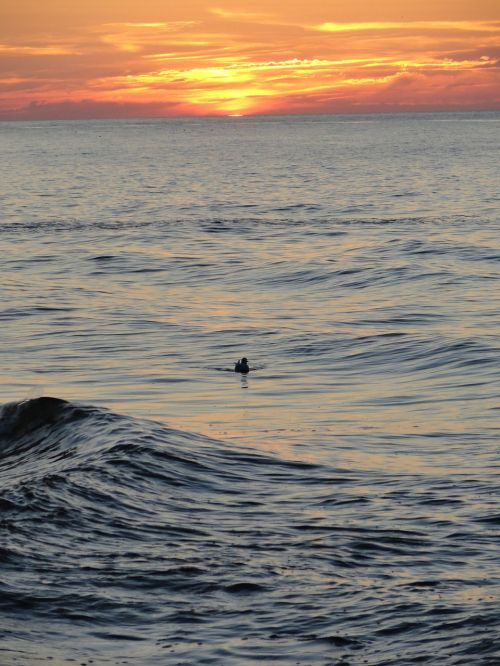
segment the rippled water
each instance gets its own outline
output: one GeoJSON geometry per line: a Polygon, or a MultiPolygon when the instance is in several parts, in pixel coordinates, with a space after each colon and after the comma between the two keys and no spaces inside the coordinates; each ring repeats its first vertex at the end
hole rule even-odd
{"type": "Polygon", "coordinates": [[[0,421],[0,664],[67,663],[105,664],[292,664],[315,665],[500,664],[499,488],[500,342],[498,135],[500,114],[475,114],[45,123],[0,123],[1,160],[1,401],[5,404],[0,421]],[[246,354],[255,368],[246,378],[230,371],[235,360],[246,354]]]}

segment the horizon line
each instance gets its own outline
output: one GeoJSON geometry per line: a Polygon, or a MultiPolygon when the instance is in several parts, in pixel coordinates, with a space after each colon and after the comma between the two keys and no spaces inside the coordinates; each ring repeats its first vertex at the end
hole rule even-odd
{"type": "Polygon", "coordinates": [[[66,118],[59,117],[19,118],[14,117],[8,118],[0,118],[0,123],[59,122],[121,121],[156,120],[225,120],[232,119],[236,122],[247,119],[289,117],[287,118],[302,117],[348,116],[423,114],[463,114],[486,113],[500,113],[500,106],[496,107],[482,107],[475,109],[440,108],[430,109],[426,108],[361,111],[363,110],[339,111],[295,112],[278,112],[235,114],[183,114],[113,116],[70,117],[66,118]]]}

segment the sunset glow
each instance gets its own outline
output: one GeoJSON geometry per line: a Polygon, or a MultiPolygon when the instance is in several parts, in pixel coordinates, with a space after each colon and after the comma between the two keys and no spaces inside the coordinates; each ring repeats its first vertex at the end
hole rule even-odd
{"type": "Polygon", "coordinates": [[[448,3],[446,12],[440,3],[424,2],[404,10],[393,0],[370,3],[360,0],[349,3],[314,0],[307,2],[265,2],[189,0],[178,4],[157,0],[89,1],[70,8],[61,0],[7,0],[0,15],[0,119],[77,118],[188,115],[230,115],[418,110],[500,109],[500,13],[490,1],[448,3]]]}

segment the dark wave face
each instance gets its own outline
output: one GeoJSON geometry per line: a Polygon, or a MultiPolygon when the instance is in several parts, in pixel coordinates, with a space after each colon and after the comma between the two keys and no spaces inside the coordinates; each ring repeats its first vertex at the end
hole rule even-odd
{"type": "Polygon", "coordinates": [[[493,477],[480,480],[472,473],[450,474],[347,468],[284,459],[92,407],[53,398],[41,398],[4,405],[0,418],[1,548],[0,610],[2,617],[1,663],[30,665],[45,662],[169,664],[398,664],[499,664],[498,545],[499,513],[493,477]]]}

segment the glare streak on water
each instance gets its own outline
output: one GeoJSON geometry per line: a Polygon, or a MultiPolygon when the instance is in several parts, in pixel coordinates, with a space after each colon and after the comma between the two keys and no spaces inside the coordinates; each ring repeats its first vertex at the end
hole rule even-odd
{"type": "Polygon", "coordinates": [[[6,403],[0,419],[0,611],[2,618],[1,664],[30,666],[45,659],[144,664],[368,664],[380,666],[424,663],[493,665],[500,663],[498,550],[500,249],[496,174],[498,113],[382,116],[0,124],[4,159],[1,167],[1,402],[6,403]],[[245,354],[257,369],[244,378],[231,371],[234,361],[245,354]]]}

